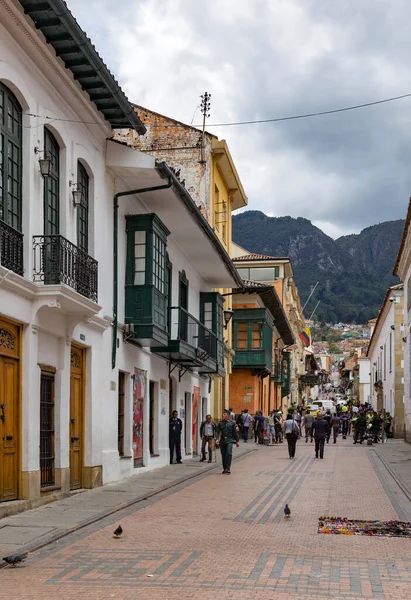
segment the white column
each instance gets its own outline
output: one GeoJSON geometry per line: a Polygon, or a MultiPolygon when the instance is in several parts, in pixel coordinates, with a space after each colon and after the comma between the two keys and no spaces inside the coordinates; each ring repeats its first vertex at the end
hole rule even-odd
{"type": "MultiPolygon", "coordinates": [[[[85,402],[84,415],[85,419],[84,426],[84,466],[102,466],[102,408],[104,404],[101,399],[101,386],[100,377],[103,373],[99,373],[100,366],[102,359],[100,348],[94,347],[87,349],[86,360],[86,371],[85,402]]],[[[105,378],[102,377],[104,382],[105,378]]]]}
{"type": "Polygon", "coordinates": [[[38,365],[38,328],[33,325],[24,328],[23,335],[22,376],[22,471],[40,471],[40,457],[39,453],[40,437],[40,369],[38,365]]]}
{"type": "Polygon", "coordinates": [[[58,367],[55,380],[55,466],[62,469],[69,467],[69,436],[70,426],[69,422],[70,414],[70,361],[71,339],[61,338],[59,341],[59,354],[58,367]]]}

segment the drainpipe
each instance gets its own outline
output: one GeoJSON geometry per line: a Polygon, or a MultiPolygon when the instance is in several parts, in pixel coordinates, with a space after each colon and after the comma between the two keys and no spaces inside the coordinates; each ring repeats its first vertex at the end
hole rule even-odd
{"type": "Polygon", "coordinates": [[[113,324],[112,347],[112,369],[114,369],[116,365],[117,335],[118,313],[118,210],[119,206],[118,201],[120,197],[167,189],[172,186],[172,181],[170,177],[168,184],[120,192],[114,195],[113,202],[113,257],[114,261],[113,268],[113,324]]]}

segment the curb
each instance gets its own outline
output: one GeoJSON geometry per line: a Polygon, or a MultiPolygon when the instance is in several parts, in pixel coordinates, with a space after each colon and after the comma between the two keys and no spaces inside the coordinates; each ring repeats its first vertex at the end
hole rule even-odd
{"type": "MultiPolygon", "coordinates": [[[[87,519],[69,529],[50,536],[42,541],[34,542],[10,553],[10,555],[19,554],[26,552],[33,552],[64,538],[71,534],[97,522],[131,506],[147,500],[153,497],[171,489],[187,481],[198,478],[205,474],[221,468],[220,464],[214,463],[212,467],[207,467],[200,472],[178,478],[174,481],[153,491],[138,497],[130,501],[123,503],[87,519]]],[[[238,457],[233,457],[233,462],[240,460],[245,457],[256,451],[256,448],[251,448],[238,457]]],[[[0,569],[10,566],[3,561],[0,565],[0,569]]]]}

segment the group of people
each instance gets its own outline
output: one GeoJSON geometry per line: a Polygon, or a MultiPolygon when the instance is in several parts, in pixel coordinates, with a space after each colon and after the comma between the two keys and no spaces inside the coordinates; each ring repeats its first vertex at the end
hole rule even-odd
{"type": "MultiPolygon", "coordinates": [[[[233,414],[231,409],[225,409],[222,418],[217,424],[212,420],[212,416],[208,414],[200,427],[200,436],[202,441],[200,462],[206,461],[206,451],[208,451],[208,462],[212,463],[212,456],[216,448],[220,448],[223,466],[223,474],[231,474],[232,448],[235,443],[238,448],[239,442],[239,438],[238,429],[235,420],[232,418],[233,414]]],[[[178,417],[178,413],[175,409],[169,422],[169,438],[170,464],[173,464],[174,451],[176,452],[177,464],[182,464],[181,443],[181,436],[183,429],[183,421],[178,417]]]]}
{"type": "Polygon", "coordinates": [[[237,425],[244,443],[248,443],[250,436],[250,429],[254,435],[254,443],[260,444],[264,444],[264,431],[266,431],[266,435],[268,439],[268,445],[275,443],[282,443],[283,439],[283,421],[281,409],[269,411],[268,417],[265,418],[261,410],[256,411],[254,416],[249,414],[248,409],[244,409],[236,418],[237,425]]]}
{"type": "MultiPolygon", "coordinates": [[[[268,445],[282,443],[285,435],[290,459],[295,457],[297,440],[305,434],[305,443],[315,442],[315,457],[323,460],[325,444],[330,442],[332,436],[334,445],[340,434],[344,440],[353,430],[353,442],[362,444],[367,431],[376,444],[383,427],[387,438],[390,434],[392,419],[390,413],[377,412],[369,405],[349,402],[343,406],[337,405],[333,414],[328,410],[324,412],[320,410],[314,415],[309,409],[304,412],[303,406],[299,406],[289,411],[284,421],[281,409],[269,411],[268,417],[264,417],[262,411],[257,411],[253,417],[246,408],[236,417],[231,408],[224,410],[222,419],[216,424],[209,413],[200,425],[201,449],[201,462],[207,461],[206,452],[208,453],[208,462],[212,463],[212,456],[218,447],[221,451],[223,466],[223,474],[231,474],[232,448],[235,443],[238,447],[241,434],[244,443],[248,443],[252,432],[254,436],[254,443],[264,444],[264,431],[268,440],[268,445]]],[[[177,463],[182,464],[181,447],[181,436],[183,429],[183,424],[176,411],[173,411],[169,426],[170,465],[173,463],[174,450],[176,453],[177,463]]]]}

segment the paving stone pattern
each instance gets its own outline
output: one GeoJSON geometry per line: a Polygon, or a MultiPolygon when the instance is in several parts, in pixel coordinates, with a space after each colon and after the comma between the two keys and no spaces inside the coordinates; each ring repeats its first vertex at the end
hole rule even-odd
{"type": "Polygon", "coordinates": [[[352,447],[352,440],[326,445],[324,460],[315,459],[312,445],[298,442],[296,459],[289,461],[284,445],[272,448],[263,447],[233,464],[231,477],[214,472],[198,480],[191,480],[140,505],[135,505],[75,533],[30,555],[24,567],[1,569],[0,598],[45,599],[63,598],[120,599],[180,600],[195,598],[201,600],[222,599],[351,600],[363,599],[404,600],[411,598],[411,539],[317,534],[318,516],[345,516],[352,519],[399,519],[396,509],[411,511],[411,503],[388,473],[382,476],[384,466],[381,460],[376,472],[374,450],[363,446],[352,447]],[[113,539],[113,530],[120,522],[124,530],[123,538],[113,539]],[[290,520],[283,517],[283,507],[288,501],[292,512],[290,520]]]}

